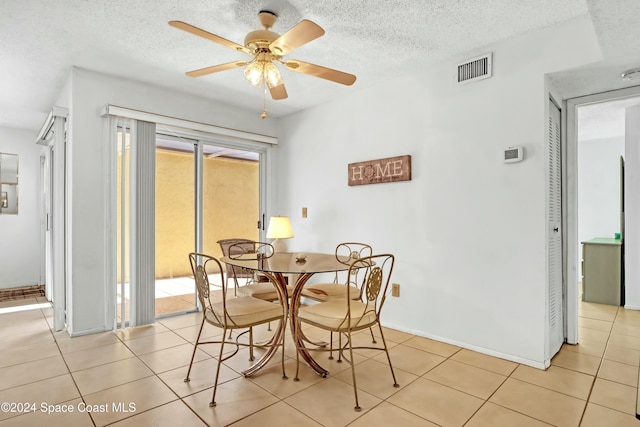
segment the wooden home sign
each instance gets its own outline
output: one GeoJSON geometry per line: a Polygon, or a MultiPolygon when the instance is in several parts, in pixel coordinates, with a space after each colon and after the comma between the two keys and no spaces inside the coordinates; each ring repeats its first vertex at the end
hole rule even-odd
{"type": "Polygon", "coordinates": [[[348,164],[348,185],[351,186],[411,180],[411,155],[401,156],[360,162],[348,164]]]}

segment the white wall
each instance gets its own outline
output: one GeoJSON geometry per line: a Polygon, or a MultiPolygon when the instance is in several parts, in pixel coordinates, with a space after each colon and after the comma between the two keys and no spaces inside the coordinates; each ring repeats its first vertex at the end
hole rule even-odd
{"type": "Polygon", "coordinates": [[[549,89],[543,74],[597,59],[600,54],[590,21],[582,18],[564,25],[525,35],[490,48],[494,53],[494,76],[487,80],[457,87],[451,80],[454,62],[421,68],[421,74],[408,75],[370,91],[355,92],[348,98],[282,119],[280,138],[280,211],[291,216],[296,237],[289,242],[289,249],[332,251],[337,242],[349,240],[370,242],[376,252],[392,252],[398,257],[393,281],[401,284],[401,298],[390,298],[382,319],[386,325],[543,368],[549,362],[545,353],[547,302],[546,136],[549,89]],[[347,187],[347,163],[406,154],[412,155],[412,182],[347,187]],[[502,163],[503,148],[514,145],[525,146],[525,161],[514,164],[502,163]],[[302,220],[299,209],[309,207],[309,217],[302,220]]]}
{"type": "Polygon", "coordinates": [[[103,106],[110,104],[210,124],[275,136],[277,123],[272,120],[263,120],[253,112],[248,112],[214,103],[205,99],[137,82],[120,79],[80,69],[73,69],[71,77],[71,88],[68,154],[69,194],[68,229],[71,252],[68,276],[71,296],[67,304],[71,304],[68,330],[73,335],[111,329],[112,319],[105,319],[106,280],[105,249],[106,235],[105,226],[107,215],[113,214],[105,210],[105,180],[107,172],[103,165],[103,149],[105,130],[107,121],[99,115],[103,106]]]}
{"type": "Polygon", "coordinates": [[[40,258],[39,254],[40,242],[40,189],[39,185],[40,169],[40,154],[42,147],[35,144],[37,133],[29,131],[0,127],[0,152],[19,155],[18,210],[18,215],[0,215],[0,289],[34,285],[39,284],[40,274],[40,258]]]}
{"type": "MultiPolygon", "coordinates": [[[[578,159],[578,204],[579,214],[578,221],[580,242],[597,237],[606,237],[613,238],[615,233],[620,233],[620,156],[624,156],[625,146],[624,136],[612,136],[611,138],[588,140],[579,140],[578,159]]],[[[582,255],[582,244],[579,248],[580,260],[582,255]]]]}

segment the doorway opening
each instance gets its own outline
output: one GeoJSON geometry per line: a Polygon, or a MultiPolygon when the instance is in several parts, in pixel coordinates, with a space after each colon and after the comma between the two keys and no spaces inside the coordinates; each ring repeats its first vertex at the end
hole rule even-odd
{"type": "Polygon", "coordinates": [[[567,100],[568,201],[567,276],[568,291],[567,306],[567,343],[578,344],[578,307],[586,308],[580,301],[619,306],[624,304],[625,287],[624,272],[624,177],[623,166],[625,151],[625,111],[629,106],[640,104],[640,87],[621,90],[567,100]],[[592,259],[602,260],[602,249],[612,258],[606,264],[606,272],[592,259]],[[601,273],[610,284],[604,285],[603,279],[597,278],[601,273]]]}

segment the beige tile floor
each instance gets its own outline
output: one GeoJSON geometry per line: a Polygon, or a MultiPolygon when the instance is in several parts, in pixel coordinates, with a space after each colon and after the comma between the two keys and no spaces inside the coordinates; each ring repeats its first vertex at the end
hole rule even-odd
{"type": "MultiPolygon", "coordinates": [[[[0,314],[0,402],[13,402],[15,411],[34,403],[38,412],[24,413],[0,411],[0,427],[50,425],[83,426],[255,426],[500,426],[640,426],[635,416],[638,371],[640,363],[640,312],[582,302],[579,322],[581,345],[564,345],[547,371],[543,371],[394,330],[385,330],[400,387],[394,389],[383,353],[362,351],[356,357],[361,412],[354,412],[349,365],[327,360],[325,352],[316,356],[332,374],[324,380],[303,367],[299,382],[294,382],[295,363],[291,346],[286,350],[288,379],[283,381],[277,361],[247,380],[238,373],[249,365],[246,350],[227,361],[222,368],[216,408],[209,407],[217,346],[199,347],[189,383],[182,382],[201,318],[196,313],[160,320],[154,325],[74,338],[51,330],[52,311],[49,306],[0,314]],[[41,412],[49,407],[52,413],[41,412]]],[[[0,303],[0,313],[4,310],[45,301],[27,300],[0,303]]],[[[357,341],[367,342],[369,331],[358,334],[357,341]]],[[[219,331],[209,327],[204,335],[219,336],[219,331]]],[[[309,330],[309,336],[327,338],[318,331],[309,330]]]]}

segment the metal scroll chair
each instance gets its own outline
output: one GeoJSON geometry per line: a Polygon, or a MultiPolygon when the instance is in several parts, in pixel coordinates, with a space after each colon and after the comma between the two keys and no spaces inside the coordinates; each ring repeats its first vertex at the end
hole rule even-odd
{"type": "MultiPolygon", "coordinates": [[[[226,276],[227,280],[233,278],[235,286],[234,295],[236,295],[239,287],[238,279],[246,279],[246,282],[251,282],[254,278],[254,274],[252,271],[229,265],[226,265],[226,276]]],[[[244,238],[231,238],[227,239],[223,239],[216,241],[220,246],[223,256],[230,256],[230,247],[239,243],[253,243],[253,240],[244,238]]]]}
{"type": "MultiPolygon", "coordinates": [[[[355,365],[353,355],[353,349],[373,349],[385,351],[393,379],[393,387],[399,387],[394,372],[380,322],[380,314],[385,301],[394,264],[394,256],[390,254],[380,254],[361,258],[354,261],[350,268],[350,275],[359,269],[364,277],[362,290],[358,290],[351,286],[347,286],[347,298],[333,298],[322,303],[300,308],[298,314],[299,327],[297,333],[301,333],[303,324],[308,324],[328,331],[340,333],[346,338],[345,344],[337,350],[342,353],[348,350],[348,354],[343,356],[351,366],[356,412],[361,410],[358,400],[355,365]],[[353,347],[352,333],[374,326],[378,326],[383,347],[363,346],[353,347]],[[353,299],[352,293],[362,292],[362,300],[353,299]]],[[[298,351],[296,374],[294,381],[298,381],[300,359],[298,351]]],[[[326,349],[316,349],[322,351],[330,351],[326,349]]]]}
{"type": "MultiPolygon", "coordinates": [[[[362,286],[358,279],[359,270],[355,269],[348,277],[346,281],[341,279],[337,271],[333,283],[325,283],[311,284],[304,287],[303,296],[320,301],[325,301],[333,297],[346,297],[348,290],[345,285],[353,286],[359,290],[362,286]]],[[[355,242],[345,242],[340,244],[336,247],[335,254],[336,258],[341,264],[350,265],[354,260],[372,255],[372,247],[367,244],[355,242]]],[[[360,299],[360,293],[356,292],[351,292],[352,297],[355,299],[360,299]]]]}
{"type": "MultiPolygon", "coordinates": [[[[333,283],[326,283],[310,284],[304,288],[302,295],[313,300],[324,302],[331,298],[343,298],[347,296],[348,291],[347,286],[352,286],[354,289],[350,293],[352,299],[361,300],[361,295],[362,283],[359,279],[360,269],[355,269],[354,271],[350,271],[346,279],[342,280],[338,271],[336,272],[333,283]]],[[[368,244],[356,242],[342,242],[336,248],[335,255],[338,262],[349,265],[357,259],[373,255],[372,247],[368,244]]],[[[330,335],[330,352],[329,359],[333,361],[333,332],[330,335]]],[[[372,344],[377,344],[375,337],[371,329],[372,344]]],[[[342,362],[341,356],[339,352],[338,363],[342,362]]],[[[341,346],[341,342],[339,337],[339,346],[341,346]]]]}
{"type": "MultiPolygon", "coordinates": [[[[246,286],[237,287],[237,290],[240,295],[249,296],[268,301],[278,301],[278,294],[274,284],[270,282],[266,276],[261,275],[255,277],[247,282],[246,286]]],[[[229,258],[246,258],[258,254],[264,259],[270,258],[274,253],[274,249],[272,245],[268,243],[253,241],[246,241],[233,244],[229,246],[229,258]]],[[[293,288],[288,284],[287,289],[288,295],[293,294],[293,288]]]]}
{"type": "MultiPolygon", "coordinates": [[[[238,353],[241,346],[249,346],[251,353],[253,349],[253,327],[273,321],[280,320],[282,329],[286,323],[285,311],[282,305],[272,303],[252,297],[241,297],[235,298],[227,295],[228,285],[225,280],[223,267],[217,259],[208,255],[190,252],[189,257],[192,270],[196,283],[198,295],[203,312],[203,318],[194,348],[186,377],[184,381],[189,382],[191,369],[196,351],[199,345],[215,343],[220,344],[220,348],[215,377],[212,398],[209,406],[216,406],[215,399],[221,363],[238,353]],[[222,329],[222,341],[199,341],[205,322],[222,329]],[[222,299],[218,302],[212,302],[210,296],[215,283],[221,283],[222,299]],[[247,329],[236,337],[235,343],[225,340],[227,331],[235,329],[247,329]],[[227,344],[236,345],[235,351],[223,357],[224,349],[227,344]],[[249,333],[249,344],[240,342],[240,339],[245,333],[249,333]],[[219,280],[209,281],[217,275],[219,280]]],[[[273,339],[259,347],[271,347],[282,346],[282,364],[283,378],[286,378],[284,363],[284,333],[282,339],[277,342],[273,339]]]]}

